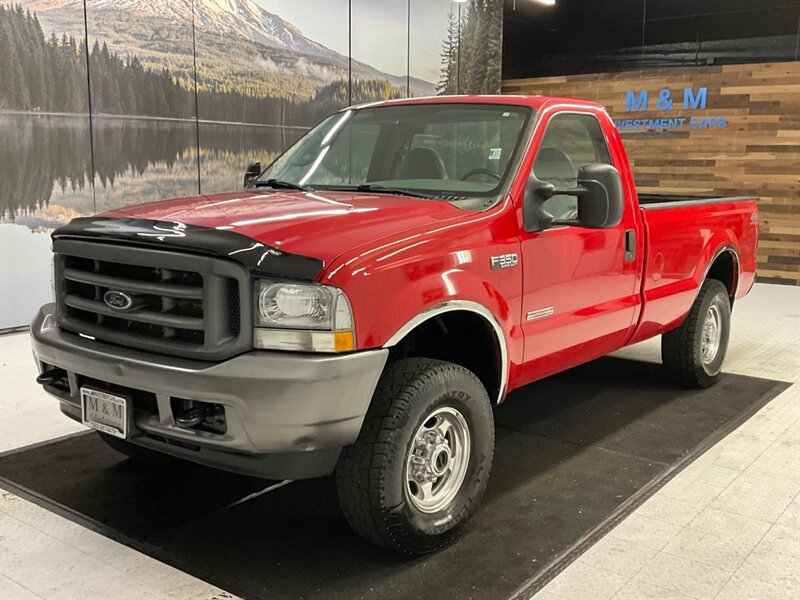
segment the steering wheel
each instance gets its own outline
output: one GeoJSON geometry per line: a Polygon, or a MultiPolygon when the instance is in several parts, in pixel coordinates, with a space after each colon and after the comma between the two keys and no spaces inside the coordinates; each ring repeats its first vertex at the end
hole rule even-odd
{"type": "Polygon", "coordinates": [[[485,175],[496,179],[498,182],[502,180],[502,176],[498,173],[492,170],[483,168],[477,168],[469,171],[462,175],[459,179],[462,180],[466,180],[474,176],[479,175],[485,175]]]}

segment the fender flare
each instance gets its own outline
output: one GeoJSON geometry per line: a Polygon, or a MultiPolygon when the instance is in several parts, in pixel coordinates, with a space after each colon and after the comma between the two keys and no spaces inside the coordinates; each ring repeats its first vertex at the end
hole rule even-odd
{"type": "Polygon", "coordinates": [[[730,253],[732,257],[734,269],[732,284],[732,288],[729,292],[730,299],[732,304],[736,296],[741,275],[741,266],[739,254],[733,244],[729,243],[724,243],[713,253],[704,270],[702,278],[698,281],[698,289],[692,304],[693,304],[700,292],[700,288],[707,279],[712,267],[719,257],[726,253],[730,253]]]}
{"type": "Polygon", "coordinates": [[[383,348],[393,347],[408,335],[411,331],[424,322],[439,315],[450,312],[463,311],[475,313],[482,317],[491,325],[494,330],[500,350],[500,381],[499,390],[496,402],[501,403],[505,396],[508,380],[508,374],[509,368],[507,343],[501,325],[493,313],[483,305],[474,301],[462,300],[448,300],[427,308],[413,317],[397,330],[384,344],[383,348]]]}

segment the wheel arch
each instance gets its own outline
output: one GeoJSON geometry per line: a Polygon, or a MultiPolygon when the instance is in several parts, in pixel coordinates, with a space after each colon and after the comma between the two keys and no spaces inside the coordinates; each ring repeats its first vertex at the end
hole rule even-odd
{"type": "Polygon", "coordinates": [[[403,325],[382,345],[400,357],[415,356],[424,356],[446,360],[460,364],[474,372],[484,385],[493,403],[501,403],[504,399],[508,383],[508,350],[505,336],[499,321],[488,308],[477,302],[466,300],[449,300],[433,306],[417,314],[403,325]],[[419,348],[437,331],[457,344],[444,344],[439,348],[419,348]],[[457,345],[465,337],[480,342],[474,347],[467,349],[465,344],[457,345]]]}
{"type": "Polygon", "coordinates": [[[704,275],[699,284],[709,279],[719,280],[727,289],[732,307],[735,299],[739,281],[741,268],[739,256],[734,246],[729,244],[725,244],[717,249],[709,262],[704,275]]]}

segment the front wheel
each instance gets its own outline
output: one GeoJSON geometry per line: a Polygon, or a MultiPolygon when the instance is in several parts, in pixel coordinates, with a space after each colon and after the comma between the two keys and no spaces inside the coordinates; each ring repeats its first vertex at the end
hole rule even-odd
{"type": "Polygon", "coordinates": [[[701,287],[700,291],[685,320],[680,326],[662,335],[662,363],[672,378],[679,383],[688,387],[703,388],[711,386],[716,380],[721,370],[727,349],[730,331],[731,306],[727,288],[719,281],[715,280],[706,280],[701,287]]]}
{"type": "Polygon", "coordinates": [[[355,531],[368,540],[386,548],[408,555],[419,555],[432,552],[455,540],[480,502],[487,485],[494,449],[494,426],[491,406],[485,388],[474,374],[461,366],[439,360],[412,358],[389,363],[378,385],[359,437],[355,444],[343,450],[336,472],[337,490],[343,514],[355,531]]]}

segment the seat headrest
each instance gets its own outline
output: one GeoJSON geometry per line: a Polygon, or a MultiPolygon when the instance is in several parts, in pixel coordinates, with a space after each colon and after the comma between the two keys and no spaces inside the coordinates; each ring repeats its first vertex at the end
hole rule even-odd
{"type": "Polygon", "coordinates": [[[558,180],[564,182],[575,182],[577,177],[577,172],[573,162],[567,154],[560,149],[553,147],[541,147],[538,153],[534,165],[534,174],[540,179],[546,181],[558,180]]]}
{"type": "Polygon", "coordinates": [[[408,153],[404,159],[401,166],[399,176],[402,179],[447,179],[447,174],[446,169],[442,159],[438,153],[434,150],[429,148],[415,148],[408,153]]]}

